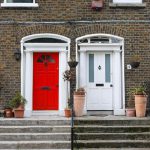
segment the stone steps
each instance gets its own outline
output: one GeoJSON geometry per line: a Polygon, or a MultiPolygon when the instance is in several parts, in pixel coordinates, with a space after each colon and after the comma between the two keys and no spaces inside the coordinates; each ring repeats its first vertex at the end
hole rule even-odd
{"type": "Polygon", "coordinates": [[[29,150],[30,149],[62,149],[60,150],[65,149],[70,149],[70,141],[0,141],[0,149],[13,149],[17,150],[18,148],[18,150],[23,149],[29,150]]]}
{"type": "Polygon", "coordinates": [[[21,150],[26,149],[24,150],[37,149],[50,149],[48,150],[57,149],[63,150],[68,149],[70,149],[71,145],[70,139],[71,135],[70,130],[70,120],[52,120],[29,119],[26,118],[22,119],[1,119],[0,122],[0,149],[6,149],[11,150],[9,149],[21,150]]]}
{"type": "Polygon", "coordinates": [[[110,120],[112,119],[104,120],[106,119],[102,120],[96,119],[91,119],[75,120],[75,125],[80,125],[78,126],[87,125],[92,125],[107,126],[111,126],[109,125],[114,126],[126,126],[141,125],[150,125],[150,119],[143,118],[141,119],[140,117],[139,119],[127,120],[123,119],[117,120],[110,120]]]}
{"type": "Polygon", "coordinates": [[[46,126],[59,126],[68,125],[68,126],[70,125],[70,121],[68,120],[41,120],[37,119],[33,120],[27,119],[1,119],[0,122],[0,126],[37,126],[37,125],[41,126],[45,125],[46,126]]]}
{"type": "Polygon", "coordinates": [[[150,133],[77,133],[76,135],[78,140],[86,140],[90,139],[91,140],[113,140],[111,139],[116,140],[121,140],[119,139],[124,140],[141,140],[143,139],[150,140],[150,133]]]}
{"type": "Polygon", "coordinates": [[[107,120],[87,119],[83,119],[79,120],[79,119],[75,121],[75,130],[74,128],[75,134],[75,138],[74,145],[75,143],[75,148],[82,149],[88,149],[92,148],[96,150],[101,149],[105,149],[106,150],[110,148],[117,148],[121,149],[130,148],[138,148],[140,149],[145,148],[149,148],[150,150],[150,120],[148,119],[139,119],[135,118],[132,120],[133,119],[123,120],[107,120]]]}
{"type": "Polygon", "coordinates": [[[150,141],[148,140],[77,140],[75,144],[76,148],[80,147],[81,148],[150,148],[150,141]]]}
{"type": "Polygon", "coordinates": [[[70,141],[70,133],[0,133],[0,141],[49,141],[47,140],[52,141],[60,141],[58,140],[66,141],[70,141]]]}
{"type": "Polygon", "coordinates": [[[75,131],[78,132],[82,133],[86,132],[91,133],[104,133],[106,132],[113,133],[111,132],[116,133],[125,133],[123,132],[127,133],[125,132],[133,133],[131,132],[135,133],[134,132],[138,133],[139,131],[139,133],[142,132],[150,132],[150,125],[136,125],[132,126],[134,125],[130,126],[132,125],[128,126],[127,125],[125,126],[108,126],[94,125],[96,126],[92,125],[87,125],[89,126],[85,125],[86,126],[82,125],[83,126],[77,125],[79,126],[75,126],[75,131]]]}
{"type": "Polygon", "coordinates": [[[23,133],[70,133],[70,126],[66,125],[67,126],[47,126],[43,125],[45,126],[0,126],[0,133],[21,133],[23,130],[23,133]]]}

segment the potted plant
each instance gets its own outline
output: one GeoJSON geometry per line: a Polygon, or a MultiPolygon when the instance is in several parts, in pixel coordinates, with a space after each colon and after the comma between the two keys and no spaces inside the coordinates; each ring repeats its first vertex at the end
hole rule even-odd
{"type": "Polygon", "coordinates": [[[127,101],[126,115],[128,117],[135,117],[136,114],[135,109],[134,97],[131,95],[129,98],[128,103],[127,101]]]}
{"type": "Polygon", "coordinates": [[[136,68],[139,67],[141,59],[139,55],[134,55],[131,59],[131,60],[130,64],[132,68],[136,68]]]}
{"type": "Polygon", "coordinates": [[[4,108],[4,117],[9,118],[15,117],[14,116],[13,110],[9,103],[11,102],[7,102],[4,108]]]}
{"type": "Polygon", "coordinates": [[[68,99],[67,105],[64,111],[65,111],[65,117],[69,118],[70,116],[71,118],[71,112],[70,103],[70,99],[68,99]]]}
{"type": "Polygon", "coordinates": [[[85,89],[84,88],[81,88],[77,89],[74,93],[74,110],[75,116],[79,117],[82,116],[83,116],[84,105],[85,101],[85,89]]]}
{"type": "Polygon", "coordinates": [[[14,98],[10,101],[10,104],[13,109],[15,118],[23,118],[24,116],[24,107],[27,102],[25,98],[23,96],[22,97],[20,93],[17,93],[14,98]]]}
{"type": "Polygon", "coordinates": [[[69,61],[68,60],[68,64],[70,68],[75,68],[77,66],[78,62],[76,60],[72,59],[69,61]]]}
{"type": "MultiPolygon", "coordinates": [[[[67,81],[67,88],[68,86],[68,82],[72,80],[73,80],[73,72],[71,70],[67,70],[63,73],[63,77],[64,81],[67,81]]],[[[71,113],[70,102],[70,98],[68,98],[67,105],[65,109],[64,108],[65,117],[71,117],[71,113]]],[[[67,90],[68,92],[68,89],[67,90]]]]}
{"type": "Polygon", "coordinates": [[[147,98],[149,96],[147,96],[145,87],[141,86],[141,87],[134,88],[132,91],[132,95],[133,93],[135,98],[135,102],[136,116],[139,117],[145,117],[146,112],[147,98]]]}

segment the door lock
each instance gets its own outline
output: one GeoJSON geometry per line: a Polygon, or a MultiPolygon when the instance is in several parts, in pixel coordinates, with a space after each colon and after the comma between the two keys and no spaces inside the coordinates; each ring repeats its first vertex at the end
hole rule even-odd
{"type": "Polygon", "coordinates": [[[99,64],[98,69],[101,70],[101,66],[99,64]]]}
{"type": "Polygon", "coordinates": [[[113,84],[110,84],[110,87],[113,87],[113,84]]]}

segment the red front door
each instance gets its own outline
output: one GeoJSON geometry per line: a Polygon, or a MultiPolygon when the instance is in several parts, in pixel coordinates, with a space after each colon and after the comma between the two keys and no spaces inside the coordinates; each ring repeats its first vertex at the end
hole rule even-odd
{"type": "Polygon", "coordinates": [[[58,87],[59,82],[58,78],[59,70],[59,54],[57,53],[50,53],[45,52],[41,53],[34,53],[33,58],[33,110],[58,110],[58,87]]]}

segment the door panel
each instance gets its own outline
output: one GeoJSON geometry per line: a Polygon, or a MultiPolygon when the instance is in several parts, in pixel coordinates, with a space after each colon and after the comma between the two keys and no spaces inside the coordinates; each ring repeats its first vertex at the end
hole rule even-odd
{"type": "Polygon", "coordinates": [[[58,80],[59,68],[58,70],[59,62],[59,54],[57,53],[34,53],[33,58],[33,110],[58,110],[58,80]]]}
{"type": "Polygon", "coordinates": [[[90,110],[112,110],[112,86],[111,88],[112,80],[112,54],[110,53],[99,52],[95,52],[93,53],[88,53],[88,69],[89,75],[88,73],[87,90],[87,109],[90,110]],[[95,79],[91,81],[91,77],[95,79]],[[91,76],[93,75],[94,77],[91,76]],[[92,56],[92,60],[91,58],[92,56]]]}

